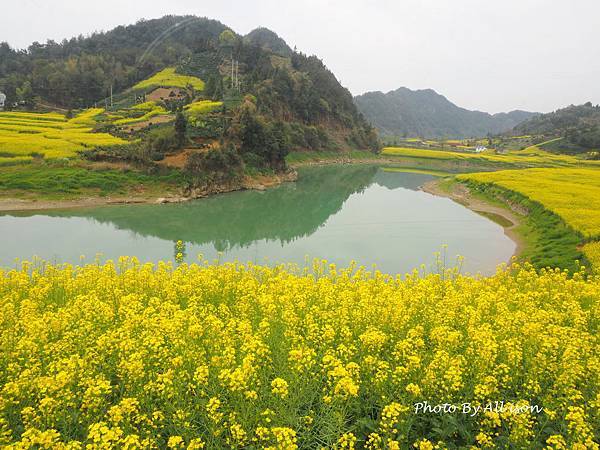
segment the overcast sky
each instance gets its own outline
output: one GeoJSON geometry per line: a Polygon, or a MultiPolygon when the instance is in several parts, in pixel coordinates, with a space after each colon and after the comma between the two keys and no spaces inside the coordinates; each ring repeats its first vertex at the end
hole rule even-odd
{"type": "Polygon", "coordinates": [[[307,0],[19,0],[4,8],[0,16],[0,41],[8,41],[13,47],[24,48],[34,41],[57,40],[134,22],[141,18],[156,18],[168,14],[193,14],[218,19],[242,35],[259,26],[269,27],[302,52],[318,55],[354,95],[375,90],[388,91],[403,86],[413,89],[432,88],[460,106],[491,112],[522,109],[546,112],[573,103],[600,102],[600,0],[590,0],[307,0]]]}

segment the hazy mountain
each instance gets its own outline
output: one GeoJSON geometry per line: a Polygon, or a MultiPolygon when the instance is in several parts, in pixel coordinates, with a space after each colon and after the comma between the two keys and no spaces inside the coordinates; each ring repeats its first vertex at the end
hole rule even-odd
{"type": "Polygon", "coordinates": [[[537,114],[523,111],[514,111],[507,113],[490,114],[478,111],[471,111],[457,106],[441,95],[430,89],[414,91],[403,87],[385,94],[381,92],[371,92],[355,97],[355,103],[364,116],[378,129],[382,135],[456,138],[485,136],[489,133],[495,134],[507,131],[511,129],[521,122],[537,114]]]}

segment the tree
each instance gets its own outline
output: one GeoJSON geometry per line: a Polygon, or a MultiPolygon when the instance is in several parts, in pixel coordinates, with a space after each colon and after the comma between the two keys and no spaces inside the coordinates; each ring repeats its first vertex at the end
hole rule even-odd
{"type": "Polygon", "coordinates": [[[213,100],[221,100],[223,97],[223,82],[221,76],[213,73],[208,78],[205,86],[204,93],[205,95],[213,100]]]}
{"type": "Polygon", "coordinates": [[[32,108],[35,104],[35,95],[32,88],[30,81],[25,81],[21,87],[16,90],[18,100],[24,104],[28,108],[32,108]]]}
{"type": "Polygon", "coordinates": [[[234,47],[236,40],[235,34],[229,29],[228,29],[224,31],[219,35],[219,43],[222,47],[226,48],[231,49],[234,47]]]}
{"type": "Polygon", "coordinates": [[[185,136],[187,128],[187,121],[185,117],[181,111],[178,111],[176,117],[174,125],[178,148],[182,148],[185,143],[185,136]]]}

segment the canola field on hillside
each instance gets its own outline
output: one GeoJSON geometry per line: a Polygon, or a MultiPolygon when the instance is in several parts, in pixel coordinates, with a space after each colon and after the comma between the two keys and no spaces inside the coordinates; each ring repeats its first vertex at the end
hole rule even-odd
{"type": "Polygon", "coordinates": [[[136,105],[131,108],[132,111],[140,111],[144,114],[132,117],[128,117],[116,118],[116,120],[112,120],[112,123],[116,125],[128,125],[140,122],[148,121],[154,117],[161,115],[166,115],[170,113],[163,107],[154,102],[146,102],[141,104],[136,105]]]}
{"type": "Polygon", "coordinates": [[[204,82],[200,79],[196,77],[178,74],[175,68],[167,68],[146,79],[136,84],[133,88],[135,90],[147,90],[159,87],[175,87],[184,89],[191,85],[196,91],[200,91],[204,90],[204,82]]]}
{"type": "Polygon", "coordinates": [[[199,100],[201,101],[196,101],[185,106],[184,109],[186,114],[189,118],[196,119],[203,115],[217,110],[223,106],[223,102],[219,101],[203,100],[199,100]]]}
{"type": "Polygon", "coordinates": [[[47,159],[68,158],[75,156],[78,151],[96,146],[106,146],[122,144],[126,141],[106,133],[94,133],[92,128],[95,124],[94,117],[103,113],[103,109],[89,109],[69,120],[63,114],[54,113],[0,112],[0,164],[9,163],[26,162],[39,155],[47,159]]]}
{"type": "Polygon", "coordinates": [[[510,170],[487,173],[465,174],[457,176],[458,180],[487,184],[493,184],[519,193],[534,201],[539,203],[562,218],[567,224],[587,238],[593,239],[600,238],[600,169],[574,169],[537,168],[524,170],[510,170]]]}
{"type": "Polygon", "coordinates": [[[291,266],[271,268],[249,265],[144,265],[125,258],[116,264],[88,265],[80,268],[24,263],[19,268],[0,272],[1,344],[0,369],[0,445],[5,448],[185,448],[189,449],[256,448],[283,449],[308,448],[367,449],[508,448],[598,449],[600,414],[600,279],[553,270],[537,272],[528,266],[502,270],[491,278],[470,278],[451,271],[421,276],[417,273],[398,278],[353,268],[342,270],[322,262],[301,270],[291,266]],[[440,414],[435,405],[465,405],[480,412],[440,414]]]}

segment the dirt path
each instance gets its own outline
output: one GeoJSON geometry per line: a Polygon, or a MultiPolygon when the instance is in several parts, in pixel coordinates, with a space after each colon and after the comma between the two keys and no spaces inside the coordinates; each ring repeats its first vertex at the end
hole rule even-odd
{"type": "Polygon", "coordinates": [[[451,190],[447,191],[440,188],[440,180],[433,180],[424,184],[420,189],[426,192],[435,195],[449,198],[479,214],[493,220],[504,228],[505,235],[511,239],[516,245],[515,251],[513,256],[519,257],[523,250],[525,244],[522,236],[518,233],[516,229],[523,219],[522,215],[516,213],[508,208],[493,205],[474,197],[465,185],[458,183],[453,184],[451,190]]]}

